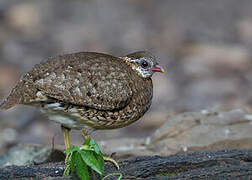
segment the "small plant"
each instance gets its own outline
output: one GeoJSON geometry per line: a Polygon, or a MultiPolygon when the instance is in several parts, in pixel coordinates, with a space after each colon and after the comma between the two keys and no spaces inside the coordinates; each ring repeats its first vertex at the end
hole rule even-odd
{"type": "Polygon", "coordinates": [[[72,146],[65,150],[65,152],[67,155],[65,162],[65,169],[63,175],[64,176],[68,176],[76,171],[76,172],[78,176],[81,180],[88,180],[90,179],[88,170],[87,166],[89,166],[90,167],[92,171],[96,171],[98,174],[102,175],[104,171],[104,163],[103,154],[102,154],[98,145],[93,139],[89,138],[80,147],[76,146],[72,146]]]}

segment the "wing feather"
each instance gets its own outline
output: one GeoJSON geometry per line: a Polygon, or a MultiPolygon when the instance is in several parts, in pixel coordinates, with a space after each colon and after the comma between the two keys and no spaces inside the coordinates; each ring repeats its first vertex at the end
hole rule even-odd
{"type": "Polygon", "coordinates": [[[57,99],[64,102],[94,108],[101,110],[110,110],[123,108],[130,102],[132,95],[132,91],[131,87],[133,82],[130,77],[129,73],[131,73],[127,65],[118,58],[105,54],[88,52],[88,53],[83,52],[83,53],[70,54],[47,59],[40,64],[35,66],[29,74],[37,89],[41,91],[49,97],[57,99]]]}

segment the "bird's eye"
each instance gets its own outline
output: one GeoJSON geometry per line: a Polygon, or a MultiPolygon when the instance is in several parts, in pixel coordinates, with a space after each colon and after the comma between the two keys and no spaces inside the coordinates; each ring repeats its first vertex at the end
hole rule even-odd
{"type": "Polygon", "coordinates": [[[141,67],[144,68],[148,67],[149,65],[150,64],[146,61],[144,59],[141,63],[141,67]]]}

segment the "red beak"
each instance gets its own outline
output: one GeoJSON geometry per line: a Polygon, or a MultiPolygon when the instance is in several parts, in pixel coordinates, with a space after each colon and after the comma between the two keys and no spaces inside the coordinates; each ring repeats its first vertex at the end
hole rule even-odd
{"type": "Polygon", "coordinates": [[[155,65],[155,67],[153,68],[148,69],[155,72],[157,72],[166,73],[164,69],[160,66],[159,65],[155,65]]]}

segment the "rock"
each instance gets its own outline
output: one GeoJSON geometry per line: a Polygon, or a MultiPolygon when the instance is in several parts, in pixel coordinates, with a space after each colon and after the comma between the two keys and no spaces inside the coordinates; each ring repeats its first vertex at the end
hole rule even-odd
{"type": "Polygon", "coordinates": [[[113,155],[116,157],[133,157],[143,155],[153,155],[153,152],[147,149],[146,145],[145,144],[145,138],[121,138],[119,139],[113,139],[105,141],[99,141],[98,143],[102,150],[102,152],[109,156],[112,155],[113,155]]]}
{"type": "Polygon", "coordinates": [[[55,160],[60,161],[64,160],[64,155],[58,151],[57,150],[53,150],[50,148],[41,146],[29,145],[20,145],[12,147],[7,153],[6,153],[0,156],[0,167],[15,165],[19,166],[24,165],[30,165],[39,164],[50,161],[54,161],[55,163],[55,160]],[[61,157],[61,158],[58,157],[62,156],[61,157]]]}
{"type": "Polygon", "coordinates": [[[202,110],[201,112],[189,112],[171,116],[167,121],[159,128],[152,133],[152,135],[146,138],[129,138],[111,139],[104,141],[99,141],[98,143],[105,154],[109,155],[113,154],[117,157],[128,157],[144,155],[160,155],[164,156],[174,154],[181,152],[192,152],[201,150],[212,150],[235,149],[252,149],[252,115],[247,113],[244,109],[234,109],[233,110],[227,111],[202,110]]]}
{"type": "Polygon", "coordinates": [[[149,144],[147,149],[152,151],[161,155],[167,155],[190,150],[197,149],[197,148],[202,150],[213,149],[220,149],[220,143],[225,142],[225,146],[223,146],[224,149],[239,148],[245,147],[234,146],[233,143],[237,144],[241,141],[242,142],[247,142],[246,148],[252,148],[252,127],[251,123],[252,121],[251,114],[247,114],[244,110],[240,109],[236,109],[226,112],[211,112],[207,110],[203,110],[202,112],[187,113],[183,113],[179,115],[171,117],[164,125],[159,128],[149,137],[147,142],[149,144]]]}

